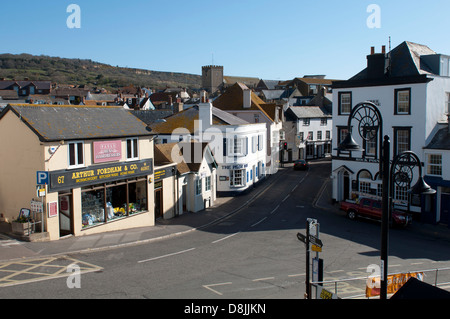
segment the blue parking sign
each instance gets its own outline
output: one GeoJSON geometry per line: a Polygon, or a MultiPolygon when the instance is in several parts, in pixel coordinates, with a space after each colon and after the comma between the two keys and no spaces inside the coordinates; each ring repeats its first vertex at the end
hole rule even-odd
{"type": "Polygon", "coordinates": [[[37,171],[36,173],[37,181],[37,185],[44,185],[49,183],[49,176],[48,172],[44,171],[37,171]]]}

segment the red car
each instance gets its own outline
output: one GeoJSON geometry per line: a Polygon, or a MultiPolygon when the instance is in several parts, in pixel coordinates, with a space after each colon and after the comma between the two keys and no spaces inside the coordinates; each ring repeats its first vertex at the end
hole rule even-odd
{"type": "MultiPolygon", "coordinates": [[[[356,202],[348,202],[344,201],[340,203],[340,209],[347,213],[347,217],[353,220],[354,219],[359,216],[377,220],[381,220],[382,212],[382,205],[381,201],[368,198],[362,198],[356,202]]],[[[412,220],[412,216],[402,211],[394,210],[391,213],[391,221],[393,225],[406,227],[407,225],[411,224],[412,220]]]]}

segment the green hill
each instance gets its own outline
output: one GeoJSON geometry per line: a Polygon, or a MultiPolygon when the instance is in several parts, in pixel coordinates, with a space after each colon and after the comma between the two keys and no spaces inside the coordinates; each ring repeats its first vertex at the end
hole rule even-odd
{"type": "Polygon", "coordinates": [[[65,84],[86,85],[92,87],[103,87],[109,89],[113,89],[130,85],[146,87],[156,89],[160,88],[173,87],[200,88],[201,84],[201,76],[192,74],[165,72],[153,71],[141,69],[117,67],[88,60],[82,59],[70,59],[55,57],[43,56],[35,56],[28,54],[22,54],[18,55],[10,54],[0,54],[0,78],[22,80],[25,78],[32,80],[48,80],[60,84],[65,84]]]}

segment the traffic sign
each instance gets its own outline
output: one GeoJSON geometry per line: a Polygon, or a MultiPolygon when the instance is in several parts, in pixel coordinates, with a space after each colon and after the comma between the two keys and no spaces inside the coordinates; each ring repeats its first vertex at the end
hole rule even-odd
{"type": "Polygon", "coordinates": [[[304,234],[298,233],[297,234],[297,238],[301,241],[306,244],[306,236],[302,235],[304,234]]]}
{"type": "Polygon", "coordinates": [[[35,184],[42,185],[49,184],[49,173],[45,171],[37,171],[36,174],[37,179],[37,183],[35,184]]]}
{"type": "Polygon", "coordinates": [[[321,248],[323,245],[322,241],[318,238],[312,235],[309,236],[309,242],[310,240],[311,244],[317,246],[321,248]]]}
{"type": "Polygon", "coordinates": [[[311,247],[311,250],[317,252],[322,252],[322,248],[323,247],[319,246],[313,244],[311,247]]]}

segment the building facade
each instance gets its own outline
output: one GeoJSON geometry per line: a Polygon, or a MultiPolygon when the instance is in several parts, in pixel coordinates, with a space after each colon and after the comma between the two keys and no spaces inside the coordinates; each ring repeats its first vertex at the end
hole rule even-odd
{"type": "Polygon", "coordinates": [[[0,154],[0,212],[10,221],[16,219],[20,209],[25,207],[29,208],[31,200],[43,202],[41,218],[44,231],[48,233],[51,241],[69,234],[79,236],[115,230],[154,225],[154,198],[152,181],[153,177],[153,134],[146,129],[146,125],[121,107],[84,107],[41,105],[8,105],[0,116],[0,136],[4,137],[13,135],[15,139],[1,138],[1,148],[9,150],[0,154]],[[45,190],[38,199],[36,191],[39,183],[45,190]],[[48,176],[42,181],[39,176],[48,176]]]}
{"type": "MultiPolygon", "coordinates": [[[[348,81],[338,81],[333,83],[333,100],[334,150],[344,140],[348,133],[347,123],[351,111],[358,103],[369,101],[376,105],[382,116],[382,129],[377,134],[389,135],[391,144],[391,158],[405,151],[412,151],[418,155],[422,163],[426,162],[424,147],[429,144],[438,128],[439,122],[446,121],[447,103],[447,94],[450,90],[450,78],[442,71],[432,66],[428,61],[442,56],[423,45],[410,42],[403,42],[387,54],[383,46],[381,53],[375,53],[373,47],[367,58],[367,67],[348,81]]],[[[371,114],[360,114],[363,125],[359,126],[357,122],[352,122],[353,136],[363,150],[359,152],[341,152],[333,150],[332,172],[333,186],[332,198],[337,202],[357,196],[370,196],[381,198],[382,184],[379,174],[379,135],[371,136],[371,114]],[[373,137],[364,142],[358,133],[373,137]]],[[[435,209],[423,200],[407,193],[409,186],[394,185],[394,204],[422,215],[435,214],[435,209]]],[[[416,168],[412,186],[416,182],[418,173],[416,168]]]]}

